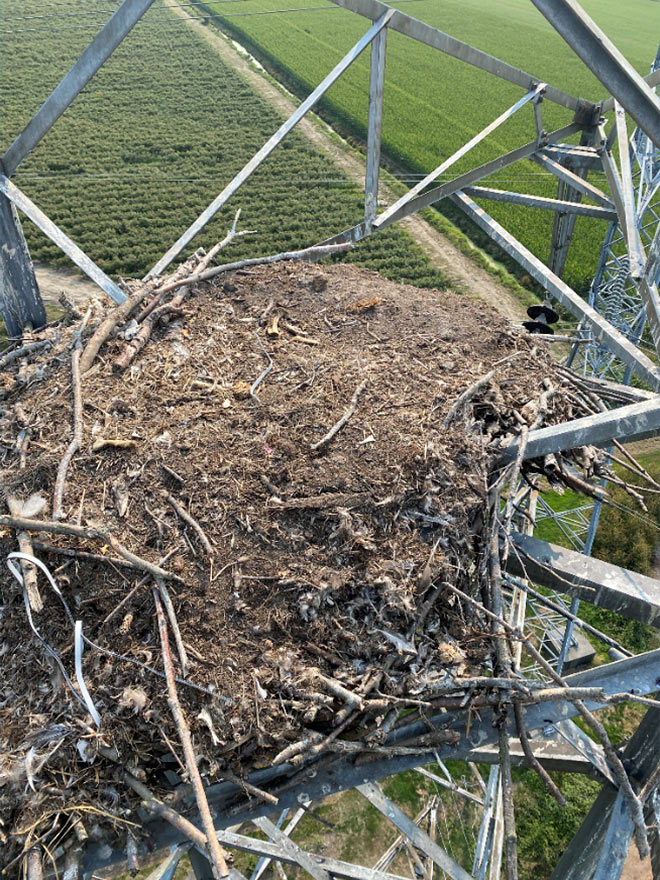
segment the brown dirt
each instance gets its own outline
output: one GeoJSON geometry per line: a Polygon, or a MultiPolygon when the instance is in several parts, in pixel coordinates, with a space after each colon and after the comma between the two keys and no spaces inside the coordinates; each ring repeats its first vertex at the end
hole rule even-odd
{"type": "Polygon", "coordinates": [[[61,293],[65,293],[72,303],[77,306],[81,306],[87,303],[90,298],[105,296],[95,284],[83,277],[64,269],[55,269],[43,264],[35,264],[35,271],[39,288],[45,305],[57,305],[61,293]]]}
{"type": "MultiPolygon", "coordinates": [[[[534,402],[553,366],[528,335],[512,332],[495,313],[475,323],[472,305],[465,297],[397,285],[354,266],[287,264],[255,269],[205,287],[185,304],[185,316],[159,329],[127,372],[114,374],[111,365],[125,344],[119,337],[102,348],[101,358],[83,380],[84,435],[69,472],[64,499],[70,521],[108,526],[126,547],[153,562],[174,551],[166,567],[182,579],[172,586],[174,606],[191,658],[190,680],[207,691],[179,688],[206,770],[213,776],[223,763],[245,770],[310,731],[330,732],[344,701],[316,677],[316,669],[354,692],[369,691],[376,702],[353,720],[364,732],[387,700],[421,696],[431,683],[481,667],[485,649],[450,596],[436,598],[422,627],[416,621],[428,587],[425,572],[434,546],[432,578],[480,590],[485,490],[492,447],[516,425],[514,410],[535,417],[534,402]],[[512,353],[515,360],[499,365],[498,378],[448,431],[442,427],[446,413],[463,389],[512,353]],[[310,449],[340,417],[362,381],[367,380],[353,416],[325,449],[310,449]],[[208,559],[195,531],[178,518],[162,493],[172,494],[201,525],[214,548],[208,559]],[[93,448],[101,440],[129,441],[129,447],[93,448]],[[274,366],[256,389],[253,384],[269,364],[274,366]]],[[[113,769],[81,762],[76,748],[95,748],[79,724],[84,714],[31,634],[17,584],[3,567],[0,583],[5,602],[1,636],[6,647],[0,677],[4,695],[0,805],[10,827],[78,802],[103,806],[113,769]],[[61,740],[59,750],[34,793],[25,787],[27,755],[43,754],[61,740]],[[75,766],[75,791],[61,787],[75,766]]],[[[103,720],[103,734],[127,762],[153,767],[177,736],[166,705],[164,683],[141,664],[163,668],[148,584],[109,625],[100,624],[139,578],[115,565],[61,557],[40,545],[36,553],[54,572],[67,605],[105,652],[87,649],[84,677],[103,720]]],[[[24,500],[34,492],[51,502],[56,468],[71,438],[70,346],[72,329],[48,328],[53,348],[37,361],[8,369],[3,378],[4,493],[24,500]],[[26,422],[30,435],[24,469],[19,469],[12,442],[26,422]]],[[[58,652],[71,673],[71,624],[59,599],[42,583],[46,610],[34,619],[43,639],[58,652]]],[[[41,534],[52,545],[115,555],[107,545],[41,534]]],[[[561,395],[554,397],[548,420],[563,420],[569,413],[561,395]]],[[[13,533],[0,531],[2,555],[16,548],[13,533]]]]}
{"type": "MultiPolygon", "coordinates": [[[[419,216],[413,214],[401,223],[425,252],[433,265],[445,273],[452,283],[468,295],[489,304],[507,319],[517,322],[527,320],[525,308],[507,288],[469,257],[464,254],[444,236],[419,216]]],[[[295,100],[271,82],[232,46],[230,42],[190,16],[187,10],[173,3],[170,7],[177,16],[190,21],[190,25],[217,53],[226,64],[234,69],[285,118],[291,115],[297,106],[295,100]]],[[[330,135],[327,125],[309,113],[296,127],[318,150],[327,154],[351,180],[364,187],[365,159],[347,144],[342,144],[330,135]]],[[[397,197],[381,180],[378,197],[389,203],[395,201],[397,197]]]]}

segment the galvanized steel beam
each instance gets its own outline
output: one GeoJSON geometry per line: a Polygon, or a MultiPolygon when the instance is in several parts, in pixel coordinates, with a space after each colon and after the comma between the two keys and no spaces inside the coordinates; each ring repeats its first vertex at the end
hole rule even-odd
{"type": "Polygon", "coordinates": [[[462,191],[467,195],[473,198],[481,198],[558,212],[562,214],[571,214],[609,221],[617,220],[616,210],[570,201],[484,187],[478,186],[466,186],[462,191]]]}
{"type": "Polygon", "coordinates": [[[544,83],[539,83],[524,96],[501,114],[421,180],[404,195],[382,213],[378,219],[377,225],[382,226],[394,215],[399,216],[400,209],[410,202],[431,183],[464,156],[475,146],[481,142],[520,109],[539,95],[545,87],[544,83]]]}
{"type": "MultiPolygon", "coordinates": [[[[534,755],[545,769],[554,772],[573,772],[599,779],[603,778],[590,761],[572,747],[565,743],[552,740],[535,738],[532,743],[534,755]]],[[[493,744],[472,750],[464,759],[478,763],[493,765],[499,764],[500,758],[498,745],[493,744]]],[[[512,738],[509,743],[512,766],[530,768],[531,766],[518,739],[512,738]]]]}
{"type": "Polygon", "coordinates": [[[534,4],[611,94],[625,109],[656,146],[660,147],[660,101],[651,88],[575,0],[531,0],[534,4]]]}
{"type": "MultiPolygon", "coordinates": [[[[655,396],[647,400],[551,426],[530,431],[524,455],[525,459],[535,458],[551,453],[574,449],[589,445],[602,446],[615,439],[631,442],[660,434],[660,396],[655,396]]],[[[518,440],[502,450],[502,461],[512,461],[518,451],[518,440]]]]}
{"type": "Polygon", "coordinates": [[[380,164],[385,69],[386,61],[387,29],[383,29],[374,39],[371,45],[367,148],[365,179],[365,223],[369,224],[377,215],[378,207],[378,195],[380,164]]]}
{"type": "MultiPolygon", "coordinates": [[[[390,26],[392,29],[500,78],[504,79],[527,90],[531,89],[540,79],[453,37],[402,12],[396,11],[390,26]]],[[[379,0],[332,0],[335,4],[376,21],[389,7],[379,0]]],[[[579,105],[578,99],[552,86],[548,86],[545,94],[546,98],[573,111],[577,110],[579,105]]]]}
{"type": "Polygon", "coordinates": [[[578,175],[574,173],[569,169],[540,152],[529,156],[532,160],[579,192],[591,199],[597,204],[612,210],[614,206],[611,198],[578,175]]]}
{"type": "Polygon", "coordinates": [[[384,795],[379,786],[373,781],[356,786],[357,790],[380,812],[402,832],[415,848],[431,859],[451,880],[473,880],[472,876],[457,863],[420,828],[396,805],[384,795]]]}
{"type": "MultiPolygon", "coordinates": [[[[449,728],[457,733],[457,744],[441,744],[418,750],[413,754],[394,757],[382,757],[356,766],[352,756],[341,756],[326,766],[312,763],[309,767],[294,768],[285,764],[256,771],[249,776],[249,782],[272,790],[274,786],[282,786],[277,793],[281,809],[324,798],[338,792],[419,766],[448,758],[464,759],[472,750],[495,742],[499,734],[493,725],[495,714],[484,709],[477,718],[467,711],[450,715],[442,714],[429,718],[430,723],[437,729],[449,728]],[[295,772],[296,782],[290,779],[295,772]]],[[[565,677],[570,687],[602,687],[607,695],[633,690],[642,696],[658,689],[658,670],[660,666],[660,649],[623,660],[594,668],[565,677]]],[[[229,827],[273,812],[273,805],[246,803],[243,809],[236,809],[235,798],[241,789],[225,782],[207,788],[207,797],[216,815],[216,828],[229,827]]],[[[526,706],[524,710],[525,725],[530,730],[542,730],[555,722],[574,717],[577,712],[573,703],[562,701],[526,706]]],[[[219,841],[230,846],[287,861],[279,846],[220,830],[219,841]]],[[[371,873],[368,869],[315,856],[317,863],[331,874],[356,880],[391,880],[391,875],[371,873]]],[[[144,831],[158,849],[180,840],[178,832],[160,819],[145,823],[144,831]]],[[[84,868],[99,870],[122,858],[121,849],[110,854],[98,844],[92,844],[85,853],[84,868]]],[[[428,721],[410,724],[397,730],[388,738],[387,745],[404,743],[429,732],[428,721]]],[[[598,703],[587,701],[591,709],[601,708],[598,703]]],[[[199,826],[198,818],[190,819],[199,826]]]]}
{"type": "Polygon", "coordinates": [[[8,337],[20,337],[24,328],[30,324],[34,330],[41,327],[47,322],[45,309],[41,298],[32,263],[20,222],[12,202],[4,195],[0,195],[0,311],[8,337]]]}
{"type": "Polygon", "coordinates": [[[506,570],[510,573],[561,593],[567,593],[591,604],[617,613],[624,617],[640,621],[660,628],[660,580],[597,559],[547,542],[531,536],[513,532],[510,537],[512,545],[507,559],[506,570]]]}
{"type": "Polygon", "coordinates": [[[49,96],[28,124],[12,143],[0,159],[0,168],[9,177],[65,111],[84,87],[127,35],[155,0],[124,0],[49,96]]]}
{"type": "Polygon", "coordinates": [[[123,302],[127,297],[115,283],[52,221],[17,187],[3,175],[0,175],[0,190],[22,211],[86,274],[118,304],[123,302]]]}
{"type": "Polygon", "coordinates": [[[395,13],[388,7],[384,7],[384,11],[373,25],[281,126],[181,236],[147,274],[146,278],[159,275],[186,246],[205,226],[239,188],[263,162],[328,90],[362,53],[388,24],[395,13]]]}
{"type": "MultiPolygon", "coordinates": [[[[605,785],[557,865],[551,876],[551,880],[591,880],[599,862],[606,836],[610,825],[618,795],[617,789],[609,785],[605,785]]],[[[636,787],[643,785],[655,770],[660,760],[660,709],[649,709],[625,749],[622,758],[626,767],[633,773],[636,787]]]]}
{"type": "Polygon", "coordinates": [[[660,373],[657,366],[618,330],[564,282],[552,272],[531,252],[473,201],[460,192],[451,197],[460,208],[530,274],[550,295],[556,299],[576,317],[588,325],[595,338],[604,344],[654,390],[660,390],[660,373]]]}
{"type": "MultiPolygon", "coordinates": [[[[532,156],[538,148],[538,144],[535,140],[502,155],[443,184],[409,199],[407,194],[394,205],[375,220],[373,225],[379,229],[385,228],[403,218],[447,197],[469,185],[519,161],[532,156]]],[[[563,138],[580,130],[580,126],[576,122],[548,134],[550,140],[563,138]]],[[[607,207],[611,207],[611,203],[607,200],[607,207]]]]}
{"type": "Polygon", "coordinates": [[[287,834],[280,829],[267,817],[262,816],[254,819],[253,823],[275,843],[301,868],[317,880],[330,880],[330,875],[328,871],[317,864],[313,856],[304,851],[293,842],[287,834]]]}

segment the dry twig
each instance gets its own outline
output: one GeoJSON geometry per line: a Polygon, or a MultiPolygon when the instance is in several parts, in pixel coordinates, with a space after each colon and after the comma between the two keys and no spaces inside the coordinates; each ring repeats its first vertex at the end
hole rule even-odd
{"type": "Polygon", "coordinates": [[[206,838],[206,850],[210,858],[213,873],[216,880],[227,877],[229,873],[224,854],[218,840],[199,771],[188,725],[178,698],[167,630],[167,624],[158,592],[154,590],[153,592],[157,615],[158,626],[168,690],[168,703],[177,727],[184,754],[186,766],[194,792],[206,838]]]}
{"type": "Polygon", "coordinates": [[[71,378],[73,398],[73,437],[59,465],[54,488],[52,514],[55,520],[65,519],[65,514],[62,508],[62,500],[67,471],[74,454],[79,450],[82,444],[83,429],[82,406],[82,397],[80,373],[80,365],[82,349],[82,342],[80,334],[76,334],[71,359],[71,378]]]}
{"type": "Polygon", "coordinates": [[[200,524],[187,512],[171,494],[163,490],[162,495],[174,509],[178,516],[186,523],[194,529],[200,540],[207,554],[212,557],[214,553],[213,548],[204,531],[200,524]]]}
{"type": "Polygon", "coordinates": [[[332,440],[347,423],[354,414],[356,410],[359,398],[366,385],[368,380],[365,378],[356,389],[352,397],[348,407],[341,417],[320,440],[314,443],[310,444],[310,450],[316,451],[329,444],[332,440]]]}

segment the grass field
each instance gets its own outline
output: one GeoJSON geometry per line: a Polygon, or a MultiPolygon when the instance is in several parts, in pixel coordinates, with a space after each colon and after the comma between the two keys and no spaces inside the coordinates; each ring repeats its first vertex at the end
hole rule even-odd
{"type": "MultiPolygon", "coordinates": [[[[389,32],[383,129],[383,144],[386,154],[410,172],[428,172],[522,95],[520,89],[396,33],[389,32]]],[[[369,22],[324,0],[314,4],[313,10],[270,15],[250,14],[295,6],[310,6],[305,1],[283,4],[278,0],[202,0],[203,9],[217,13],[223,29],[231,32],[297,94],[308,94],[367,28],[369,22]]],[[[400,5],[401,10],[484,50],[572,94],[598,100],[605,91],[528,0],[498,0],[497,4],[478,0],[417,0],[400,5]]],[[[585,7],[639,71],[646,74],[656,53],[660,34],[660,6],[651,0],[585,0],[585,7]]],[[[320,107],[325,116],[345,131],[364,139],[367,116],[368,51],[358,60],[329,92],[320,107]]],[[[489,202],[484,206],[542,258],[547,258],[552,224],[551,214],[489,202]]],[[[535,137],[531,107],[526,107],[448,172],[451,177],[535,137]]],[[[566,274],[567,280],[583,291],[588,284],[605,230],[605,222],[579,218],[566,274]]],[[[554,196],[555,180],[527,160],[492,177],[492,185],[554,196]]],[[[546,101],[542,104],[545,128],[550,131],[570,121],[570,112],[546,101]]],[[[464,223],[459,211],[444,203],[441,209],[457,222],[464,223]]],[[[606,189],[604,175],[593,173],[593,183],[606,189]]]]}
{"type": "MultiPolygon", "coordinates": [[[[108,273],[134,276],[144,274],[282,122],[279,116],[194,33],[158,1],[16,173],[14,181],[108,273]]],[[[230,250],[230,259],[307,246],[360,219],[364,195],[300,135],[293,133],[193,244],[209,247],[223,236],[237,207],[242,207],[241,227],[258,230],[258,236],[240,239],[230,250]]],[[[97,14],[89,2],[80,14],[70,12],[76,7],[36,0],[1,0],[0,11],[2,71],[0,89],[3,148],[9,144],[109,15],[107,2],[97,14]]],[[[391,277],[423,286],[444,287],[446,281],[402,230],[395,230],[384,238],[364,243],[349,258],[391,277]]],[[[59,266],[69,263],[58,249],[26,220],[25,229],[33,258],[59,266]]]]}

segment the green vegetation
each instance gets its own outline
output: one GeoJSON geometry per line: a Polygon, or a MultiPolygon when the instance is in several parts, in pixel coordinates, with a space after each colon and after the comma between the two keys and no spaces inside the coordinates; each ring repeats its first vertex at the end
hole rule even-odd
{"type": "MultiPolygon", "coordinates": [[[[382,146],[387,156],[407,172],[427,173],[521,96],[521,89],[395,33],[389,32],[382,146]]],[[[279,0],[242,0],[238,2],[203,0],[197,4],[243,44],[280,80],[299,95],[307,95],[367,29],[368,21],[327,2],[327,8],[264,16],[253,13],[283,8],[279,0]]],[[[492,54],[573,95],[599,100],[604,90],[528,0],[501,0],[495,4],[477,0],[421,0],[401,7],[403,11],[492,54]]],[[[646,74],[657,50],[658,8],[646,0],[586,0],[585,7],[639,71],[646,74]]],[[[320,112],[344,132],[363,140],[365,136],[367,115],[368,52],[364,53],[320,103],[320,112]]],[[[447,172],[450,177],[536,137],[531,106],[525,108],[447,172]]],[[[483,206],[542,258],[547,258],[552,224],[551,214],[489,202],[483,206]]],[[[566,272],[567,281],[583,291],[588,286],[605,229],[604,222],[579,218],[566,272]]],[[[531,162],[505,169],[490,179],[492,185],[554,196],[557,182],[531,162]]],[[[569,123],[571,113],[547,101],[542,104],[545,128],[549,131],[569,123]]],[[[441,210],[491,252],[486,239],[446,202],[441,210]]],[[[593,174],[593,183],[607,189],[603,174],[593,174]]]]}
{"type": "MultiPolygon", "coordinates": [[[[15,174],[15,182],[108,273],[137,276],[145,273],[282,122],[278,114],[218,58],[217,54],[159,0],[15,174]]],[[[223,236],[237,207],[242,207],[242,227],[258,230],[258,236],[240,239],[230,249],[232,259],[311,245],[360,219],[364,196],[324,155],[314,150],[303,136],[293,132],[192,245],[209,247],[223,236]]],[[[3,5],[2,74],[0,85],[3,148],[9,144],[92,37],[109,13],[74,15],[64,6],[39,0],[25,0],[9,9],[3,5]]],[[[348,260],[379,270],[389,278],[428,287],[446,287],[446,281],[402,229],[358,246],[348,260]]],[[[26,220],[26,234],[33,258],[55,265],[70,265],[59,249],[26,220]]]]}

